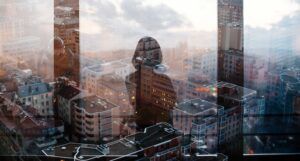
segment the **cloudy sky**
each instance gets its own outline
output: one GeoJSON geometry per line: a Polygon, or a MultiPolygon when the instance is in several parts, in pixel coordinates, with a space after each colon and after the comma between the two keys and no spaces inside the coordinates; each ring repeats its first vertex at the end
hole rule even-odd
{"type": "Polygon", "coordinates": [[[168,47],[175,46],[179,41],[197,42],[197,46],[205,47],[206,46],[215,45],[217,14],[216,2],[209,0],[192,0],[188,2],[180,0],[166,0],[162,1],[156,0],[146,0],[142,1],[138,0],[113,0],[109,1],[99,0],[91,0],[87,1],[81,1],[81,22],[82,44],[84,48],[101,48],[101,50],[124,48],[134,48],[140,38],[147,35],[156,38],[162,46],[168,47]],[[89,40],[94,39],[98,44],[91,44],[89,40]]]}
{"type": "MultiPolygon", "coordinates": [[[[216,40],[217,20],[217,0],[80,0],[81,24],[80,22],[81,38],[81,48],[85,51],[114,50],[126,48],[131,49],[135,48],[138,40],[144,36],[151,36],[157,39],[161,46],[166,48],[175,46],[180,42],[187,41],[190,47],[215,47],[217,42],[216,40]]],[[[245,47],[268,47],[273,44],[271,40],[273,40],[281,35],[291,35],[294,40],[290,45],[298,49],[296,44],[300,42],[299,38],[300,12],[300,0],[244,0],[245,47]]],[[[35,0],[34,6],[39,10],[33,21],[37,26],[45,28],[41,31],[42,38],[47,37],[44,35],[53,36],[53,0],[35,0]]]]}
{"type": "MultiPolygon", "coordinates": [[[[138,39],[146,35],[152,36],[158,40],[162,47],[171,47],[182,41],[187,41],[190,46],[201,47],[216,47],[217,13],[217,0],[125,0],[81,0],[81,22],[82,46],[84,50],[107,50],[125,48],[135,48],[138,39]]],[[[249,35],[245,34],[245,41],[251,44],[260,44],[260,34],[268,31],[272,31],[279,24],[286,19],[295,17],[299,14],[300,4],[298,0],[244,0],[244,20],[246,33],[255,31],[253,38],[247,40],[249,35]]],[[[265,38],[263,41],[267,41],[265,38]]]]}

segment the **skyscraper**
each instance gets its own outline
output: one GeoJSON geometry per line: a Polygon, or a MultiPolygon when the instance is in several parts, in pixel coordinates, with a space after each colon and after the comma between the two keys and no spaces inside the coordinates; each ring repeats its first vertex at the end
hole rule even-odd
{"type": "Polygon", "coordinates": [[[243,53],[244,49],[243,48],[243,0],[218,0],[218,81],[224,81],[242,86],[243,86],[244,74],[244,70],[243,66],[244,62],[243,53]]]}
{"type": "MultiPolygon", "coordinates": [[[[223,82],[240,86],[244,86],[244,58],[243,35],[243,0],[218,0],[218,82],[223,82]]],[[[226,88],[223,90],[218,89],[217,96],[217,104],[225,107],[224,112],[227,113],[234,113],[233,115],[236,119],[239,124],[238,124],[237,128],[240,129],[235,132],[230,130],[229,133],[230,134],[234,133],[234,139],[219,145],[219,149],[226,154],[229,155],[229,160],[242,160],[243,154],[243,139],[242,135],[243,119],[243,105],[236,102],[230,99],[229,98],[228,102],[224,96],[229,97],[234,97],[236,92],[231,92],[233,91],[226,88]],[[233,102],[237,103],[236,105],[232,105],[233,102]]],[[[225,125],[224,123],[224,129],[230,129],[232,124],[236,124],[234,120],[230,119],[225,125]]],[[[244,91],[243,89],[239,92],[243,95],[244,91]]],[[[220,127],[223,126],[221,123],[220,127]]]]}
{"type": "Polygon", "coordinates": [[[79,0],[63,0],[59,1],[54,1],[54,74],[55,78],[63,76],[69,78],[69,80],[75,82],[77,87],[78,85],[79,87],[80,71],[79,73],[80,68],[80,64],[79,31],[79,0]]]}

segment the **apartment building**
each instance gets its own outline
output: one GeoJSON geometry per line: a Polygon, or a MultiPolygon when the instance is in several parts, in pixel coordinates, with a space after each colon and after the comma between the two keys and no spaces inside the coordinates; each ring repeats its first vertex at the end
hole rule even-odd
{"type": "Polygon", "coordinates": [[[114,116],[119,116],[119,106],[112,103],[108,100],[101,98],[97,96],[86,96],[88,97],[83,97],[76,99],[72,101],[72,110],[71,114],[73,135],[75,140],[80,141],[87,141],[94,142],[107,141],[113,138],[114,136],[119,134],[118,128],[114,129],[113,126],[114,116]]]}

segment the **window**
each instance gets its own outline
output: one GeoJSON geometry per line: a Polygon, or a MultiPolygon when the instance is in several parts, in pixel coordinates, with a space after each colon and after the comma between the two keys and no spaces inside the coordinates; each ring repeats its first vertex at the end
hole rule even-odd
{"type": "MultiPolygon", "coordinates": [[[[155,0],[108,0],[104,1],[64,0],[0,0],[0,97],[5,99],[7,107],[0,108],[1,120],[12,120],[26,124],[28,120],[46,127],[65,129],[55,131],[55,135],[64,138],[71,136],[69,140],[79,142],[98,145],[103,142],[111,145],[123,138],[120,143],[130,150],[131,140],[146,149],[148,142],[159,144],[178,134],[178,149],[184,141],[181,132],[193,135],[198,147],[190,151],[204,151],[210,153],[227,155],[229,161],[233,159],[242,160],[248,156],[283,155],[300,154],[300,93],[300,29],[300,0],[294,0],[155,0]],[[159,129],[170,125],[179,131],[173,132],[167,128],[159,129]],[[52,112],[57,112],[62,118],[51,117],[52,112]],[[144,137],[141,132],[157,131],[144,137]],[[237,152],[239,157],[231,156],[230,150],[237,152]],[[163,122],[169,123],[155,127],[163,122]]],[[[184,160],[180,152],[154,155],[159,159],[171,160],[174,154],[177,160],[184,160]]],[[[12,156],[18,155],[7,146],[1,146],[2,153],[13,152],[12,156]]],[[[21,141],[16,141],[16,148],[32,152],[30,148],[17,144],[21,141]]],[[[53,145],[54,150],[43,148],[34,151],[53,154],[49,151],[57,151],[53,145]]],[[[40,130],[28,129],[28,133],[39,134],[40,130]]],[[[45,141],[52,139],[53,135],[43,135],[45,141]]],[[[160,146],[159,151],[170,150],[167,146],[160,146]]],[[[7,136],[3,136],[3,140],[12,140],[7,136]]],[[[28,138],[24,137],[22,142],[29,142],[28,138]]],[[[85,151],[81,150],[80,155],[85,156],[85,151]]],[[[17,125],[15,130],[20,131],[17,125]]]]}

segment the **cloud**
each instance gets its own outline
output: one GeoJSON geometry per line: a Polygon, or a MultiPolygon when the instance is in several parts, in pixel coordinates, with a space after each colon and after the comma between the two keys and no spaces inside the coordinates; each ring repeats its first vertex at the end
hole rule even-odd
{"type": "MultiPolygon", "coordinates": [[[[86,30],[94,35],[87,35],[83,34],[83,39],[90,43],[95,48],[85,48],[88,50],[99,49],[130,48],[134,48],[137,40],[146,35],[152,36],[158,39],[161,45],[167,47],[175,46],[178,41],[189,41],[190,45],[200,46],[203,47],[207,44],[207,47],[216,45],[216,41],[217,17],[217,0],[146,0],[142,1],[134,0],[112,0],[108,1],[100,0],[89,0],[87,1],[81,1],[81,19],[82,29],[86,30]],[[86,23],[84,26],[82,23],[86,23]]],[[[299,22],[295,16],[298,14],[300,0],[244,0],[245,46],[267,48],[271,46],[273,42],[280,34],[284,34],[284,28],[289,29],[289,25],[292,20],[299,22]],[[278,35],[272,34],[272,32],[278,35]]]]}
{"type": "Polygon", "coordinates": [[[124,16],[130,21],[134,21],[138,23],[141,27],[143,27],[148,30],[162,30],[174,27],[183,26],[184,22],[183,18],[176,12],[169,7],[163,4],[161,4],[153,6],[147,5],[143,5],[140,1],[134,0],[126,0],[121,3],[121,7],[124,13],[124,16]]]}
{"type": "Polygon", "coordinates": [[[263,28],[268,29],[270,29],[275,25],[281,21],[284,17],[289,16],[293,16],[295,12],[299,10],[300,9],[299,0],[298,1],[292,0],[244,0],[244,21],[246,26],[263,28]]]}
{"type": "Polygon", "coordinates": [[[102,30],[100,25],[98,24],[97,23],[97,22],[92,19],[87,18],[85,19],[81,19],[80,22],[80,29],[82,34],[100,34],[102,30]]]}
{"type": "Polygon", "coordinates": [[[217,1],[211,2],[211,0],[188,0],[187,2],[179,0],[146,0],[142,1],[132,0],[112,0],[108,1],[98,0],[90,0],[88,1],[81,1],[81,40],[83,45],[81,49],[86,50],[106,50],[126,48],[135,48],[137,41],[144,36],[153,36],[165,47],[172,47],[176,46],[178,42],[187,41],[191,41],[190,45],[199,46],[216,46],[216,40],[211,37],[216,37],[217,9],[217,1]]]}
{"type": "Polygon", "coordinates": [[[272,28],[262,28],[256,27],[246,26],[244,31],[245,39],[245,50],[262,48],[267,49],[282,49],[291,50],[296,52],[300,51],[299,45],[298,45],[300,41],[299,36],[300,38],[300,11],[296,11],[298,12],[294,12],[292,16],[286,15],[288,16],[283,17],[280,21],[275,24],[272,25],[272,28]]]}
{"type": "Polygon", "coordinates": [[[102,18],[112,18],[116,16],[117,16],[117,10],[115,5],[109,1],[105,0],[89,0],[87,1],[81,1],[80,6],[80,11],[82,16],[88,16],[96,14],[96,15],[101,17],[102,18]]]}
{"type": "Polygon", "coordinates": [[[143,4],[153,6],[162,4],[165,5],[173,10],[177,13],[182,17],[184,18],[186,25],[172,29],[174,31],[216,31],[217,29],[217,1],[219,0],[142,0],[143,4]]]}

